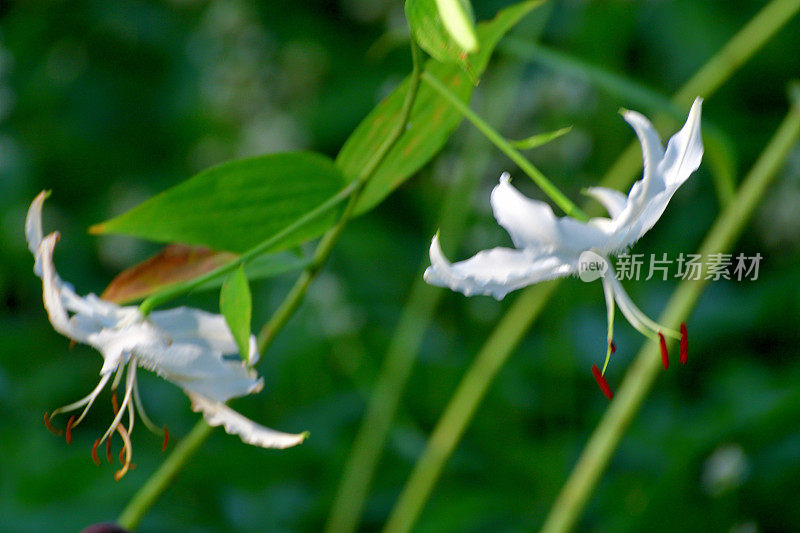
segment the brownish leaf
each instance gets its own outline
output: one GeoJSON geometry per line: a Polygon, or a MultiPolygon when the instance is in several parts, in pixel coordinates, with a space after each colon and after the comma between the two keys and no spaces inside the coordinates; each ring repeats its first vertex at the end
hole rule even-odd
{"type": "Polygon", "coordinates": [[[144,261],[125,270],[113,279],[101,296],[103,299],[120,304],[129,302],[143,298],[168,285],[193,279],[235,259],[238,255],[228,252],[219,252],[206,247],[181,244],[171,244],[163,248],[160,252],[144,261]]]}

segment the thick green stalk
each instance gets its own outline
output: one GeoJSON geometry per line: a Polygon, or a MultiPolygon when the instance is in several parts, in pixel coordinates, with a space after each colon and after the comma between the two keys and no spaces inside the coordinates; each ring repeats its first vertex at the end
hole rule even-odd
{"type": "MultiPolygon", "coordinates": [[[[569,531],[573,527],[614,451],[647,395],[661,368],[659,348],[655,343],[646,343],[630,367],[613,401],[589,440],[570,476],[559,495],[542,529],[543,533],[557,533],[569,531]]],[[[800,135],[800,98],[793,103],[791,110],[739,189],[733,201],[719,216],[698,251],[703,257],[729,251],[750,218],[771,180],[782,166],[786,156],[800,135]]],[[[659,321],[668,327],[676,327],[687,319],[709,281],[704,279],[683,281],[670,299],[659,321]]]]}
{"type": "Polygon", "coordinates": [[[568,198],[554,185],[509,142],[473,111],[456,95],[447,87],[433,76],[427,73],[423,73],[422,79],[432,88],[451,103],[457,110],[494,144],[526,173],[546,195],[568,215],[581,220],[588,221],[588,216],[568,198]]]}
{"type": "MultiPolygon", "coordinates": [[[[688,109],[696,96],[709,97],[727,80],[800,10],[800,0],[773,0],[763,8],[741,29],[677,91],[670,101],[682,109],[688,109]]],[[[604,176],[603,180],[612,188],[623,189],[641,167],[641,148],[635,140],[626,149],[604,176]]],[[[653,123],[658,127],[663,125],[663,121],[657,120],[653,123]]]]}
{"type": "MultiPolygon", "coordinates": [[[[409,297],[390,341],[343,471],[325,528],[327,533],[342,533],[354,531],[369,493],[370,484],[387,440],[406,384],[411,374],[420,347],[435,309],[444,293],[424,282],[422,274],[429,263],[427,252],[409,292],[409,297]]],[[[446,241],[447,248],[454,251],[471,211],[467,208],[490,158],[485,139],[476,129],[470,129],[453,180],[444,198],[436,226],[446,241]]],[[[511,70],[483,80],[481,84],[493,98],[484,100],[485,112],[498,120],[507,114],[520,70],[516,65],[505,70],[511,70]]]]}
{"type": "Polygon", "coordinates": [[[418,461],[385,526],[384,533],[406,532],[411,530],[445,464],[455,448],[479,404],[492,382],[494,377],[507,360],[507,354],[512,353],[522,339],[520,332],[528,329],[558,285],[558,280],[537,285],[522,293],[504,315],[478,353],[448,404],[445,412],[435,427],[422,456],[418,461]]]}
{"type": "MultiPolygon", "coordinates": [[[[259,336],[259,351],[264,353],[276,334],[298,307],[308,287],[328,257],[351,215],[359,197],[360,192],[405,130],[407,125],[420,82],[421,70],[421,53],[415,43],[411,42],[413,65],[410,83],[397,125],[364,168],[358,178],[345,189],[350,199],[338,223],[322,237],[316,249],[310,266],[304,271],[282,304],[264,328],[259,336]]],[[[184,438],[160,467],[137,492],[120,515],[118,522],[124,527],[133,530],[180,470],[210,435],[213,429],[200,419],[188,436],[184,438]]],[[[269,249],[263,242],[258,248],[269,249]]]]}
{"type": "MultiPolygon", "coordinates": [[[[696,94],[707,98],[793,16],[800,7],[800,0],[774,0],[764,8],[694,75],[672,99],[673,103],[688,108],[696,94]],[[756,30],[760,35],[753,39],[756,30]]],[[[398,526],[388,531],[406,531],[413,526],[439,475],[450,454],[441,451],[454,448],[460,438],[460,433],[443,436],[437,444],[430,441],[405,486],[389,518],[389,523],[398,526]]],[[[531,316],[527,320],[508,318],[521,315],[517,302],[533,298],[541,290],[541,286],[534,286],[523,291],[495,329],[503,329],[510,340],[517,339],[505,345],[505,349],[494,352],[481,350],[467,373],[472,375],[471,368],[478,366],[489,368],[502,368],[515,347],[538,313],[541,306],[528,311],[531,316]]],[[[635,177],[641,166],[640,146],[634,141],[623,153],[602,179],[601,186],[623,190],[635,177]]],[[[474,391],[470,401],[458,405],[452,400],[447,406],[437,426],[446,423],[453,427],[462,426],[450,420],[463,420],[464,426],[470,421],[476,407],[481,401],[485,392],[495,377],[495,373],[486,373],[479,377],[488,384],[484,387],[469,386],[474,391]]],[[[457,389],[454,398],[467,386],[465,377],[457,389]]],[[[543,305],[547,298],[541,294],[543,305]]]]}

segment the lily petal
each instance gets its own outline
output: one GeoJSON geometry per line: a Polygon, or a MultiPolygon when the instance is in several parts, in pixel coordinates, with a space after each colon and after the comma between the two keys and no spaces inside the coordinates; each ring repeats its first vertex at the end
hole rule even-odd
{"type": "Polygon", "coordinates": [[[49,194],[45,191],[43,191],[36,196],[28,210],[25,223],[25,234],[29,249],[36,258],[34,269],[35,274],[40,277],[42,276],[40,262],[38,258],[38,249],[43,239],[41,216],[43,202],[49,194]]]}
{"type": "Polygon", "coordinates": [[[255,371],[246,367],[237,356],[228,360],[223,359],[222,354],[209,349],[200,342],[175,342],[169,346],[136,346],[135,355],[140,366],[156,373],[163,378],[181,387],[187,394],[196,393],[215,401],[221,402],[260,391],[263,387],[263,380],[258,377],[255,371]]]}
{"type": "Polygon", "coordinates": [[[207,423],[212,426],[223,426],[228,434],[237,435],[246,443],[268,448],[275,448],[282,449],[291,447],[302,443],[308,435],[307,433],[295,434],[290,434],[277,431],[258,424],[243,416],[220,402],[214,402],[200,395],[189,393],[193,411],[202,413],[207,423]]]}
{"type": "Polygon", "coordinates": [[[554,255],[547,255],[537,258],[527,251],[504,248],[496,248],[480,252],[471,258],[451,265],[442,252],[437,235],[432,240],[430,251],[431,266],[425,271],[424,279],[430,284],[449,288],[469,296],[476,294],[490,295],[499,300],[512,291],[537,282],[563,277],[576,271],[575,263],[554,255]]]}
{"type": "Polygon", "coordinates": [[[508,173],[503,173],[491,194],[491,203],[494,215],[500,225],[505,228],[517,248],[534,250],[537,254],[551,253],[557,251],[565,253],[574,252],[576,261],[581,251],[597,247],[603,244],[608,238],[607,234],[598,226],[583,223],[571,217],[556,217],[548,204],[525,196],[512,185],[508,173]]]}
{"type": "Polygon", "coordinates": [[[662,160],[658,166],[658,172],[663,175],[667,185],[671,187],[678,187],[683,184],[690,175],[699,167],[704,151],[701,133],[701,116],[702,98],[698,97],[694,101],[686,122],[682,129],[672,137],[668,143],[666,151],[662,160]]]}
{"type": "Polygon", "coordinates": [[[62,289],[62,284],[55,269],[53,258],[54,247],[59,238],[59,234],[54,232],[41,240],[36,255],[37,264],[39,267],[43,285],[43,295],[44,305],[51,323],[56,331],[79,342],[88,343],[88,337],[93,331],[84,329],[78,324],[70,320],[68,312],[63,303],[61,295],[62,289]]]}
{"type": "Polygon", "coordinates": [[[654,161],[654,157],[661,149],[652,138],[655,131],[647,119],[635,112],[626,112],[626,118],[635,128],[643,146],[644,168],[643,178],[635,183],[629,192],[626,206],[613,220],[614,229],[609,239],[600,250],[604,253],[613,253],[633,244],[655,225],[662,215],[675,192],[699,166],[703,153],[703,148],[700,130],[702,98],[696,98],[683,128],[670,139],[667,149],[660,160],[654,161]]]}
{"type": "Polygon", "coordinates": [[[632,126],[640,142],[642,148],[643,168],[643,176],[642,181],[646,188],[649,183],[653,178],[658,165],[664,156],[664,151],[658,133],[650,121],[645,117],[636,111],[626,110],[623,114],[623,118],[632,126]]]}
{"type": "Polygon", "coordinates": [[[629,198],[624,194],[618,191],[609,188],[597,186],[598,187],[590,187],[586,189],[586,194],[600,203],[607,211],[612,219],[617,217],[624,209],[629,198]]]}

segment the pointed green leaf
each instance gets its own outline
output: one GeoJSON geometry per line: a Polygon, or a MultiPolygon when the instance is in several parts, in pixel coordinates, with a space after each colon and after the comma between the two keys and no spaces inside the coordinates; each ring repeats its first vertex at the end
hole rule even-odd
{"type": "Polygon", "coordinates": [[[521,150],[525,150],[535,148],[543,145],[571,131],[572,125],[555,131],[542,133],[531,136],[525,139],[515,141],[511,141],[512,146],[521,150]]]}
{"type": "MultiPolygon", "coordinates": [[[[148,200],[124,214],[90,228],[91,233],[120,233],[162,242],[176,242],[208,246],[214,249],[242,253],[273,236],[339,192],[345,185],[341,171],[325,156],[308,151],[267,155],[222,164],[204,171],[148,200]]],[[[275,245],[272,250],[285,249],[320,235],[336,221],[338,211],[335,209],[304,226],[275,245]]]]}
{"type": "MultiPolygon", "coordinates": [[[[445,100],[424,83],[419,89],[407,130],[393,147],[366,186],[356,209],[357,213],[362,213],[372,208],[419,170],[439,152],[462,119],[461,115],[445,100]]],[[[408,78],[400,86],[377,106],[362,122],[348,139],[337,157],[336,162],[348,181],[357,179],[366,162],[384,141],[396,122],[400,119],[400,112],[408,85],[408,78]]],[[[541,0],[533,0],[510,6],[502,11],[492,20],[478,25],[477,32],[481,46],[478,52],[470,55],[470,63],[474,73],[479,76],[485,69],[492,52],[503,35],[536,6],[541,4],[541,0]]],[[[467,103],[470,99],[473,88],[471,80],[457,65],[428,61],[425,67],[427,71],[438,78],[467,103]]]]}
{"type": "Polygon", "coordinates": [[[220,312],[224,316],[239,350],[240,356],[245,363],[249,363],[251,356],[249,348],[249,342],[251,327],[252,301],[248,281],[242,265],[227,277],[222,286],[220,293],[220,312]]]}

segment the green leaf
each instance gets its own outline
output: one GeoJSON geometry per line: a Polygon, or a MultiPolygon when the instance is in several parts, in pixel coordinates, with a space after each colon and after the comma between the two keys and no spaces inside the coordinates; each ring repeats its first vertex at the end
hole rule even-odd
{"type": "Polygon", "coordinates": [[[535,148],[543,145],[571,131],[572,125],[552,132],[547,132],[534,135],[524,139],[510,142],[511,145],[520,150],[525,150],[535,148]]]}
{"type": "MultiPolygon", "coordinates": [[[[339,192],[345,185],[341,171],[325,156],[308,151],[267,155],[222,164],[204,171],[148,200],[124,214],[90,228],[90,232],[126,234],[156,241],[203,245],[219,250],[242,253],[271,237],[339,192]]],[[[334,223],[340,210],[335,209],[292,233],[273,247],[271,251],[285,249],[320,235],[334,223]]]]}
{"type": "MultiPolygon", "coordinates": [[[[439,152],[463,118],[445,99],[425,84],[421,84],[406,131],[399,139],[367,184],[356,208],[356,213],[362,213],[372,208],[419,170],[439,152]]],[[[368,159],[384,141],[400,117],[400,111],[409,82],[408,78],[367,116],[348,139],[337,157],[336,162],[348,181],[356,180],[368,159]]],[[[543,1],[533,0],[511,6],[502,11],[492,20],[478,25],[477,31],[481,49],[468,57],[474,74],[479,76],[485,69],[492,52],[501,38],[525,15],[543,1]]],[[[474,89],[470,79],[457,65],[428,60],[425,70],[435,76],[467,103],[474,89]]]]}
{"type": "Polygon", "coordinates": [[[228,276],[222,286],[220,293],[220,312],[224,316],[239,350],[240,356],[245,363],[250,363],[250,358],[255,354],[250,354],[249,345],[251,326],[252,302],[248,281],[242,265],[228,276]]]}
{"type": "Polygon", "coordinates": [[[420,47],[436,60],[447,63],[455,63],[461,66],[472,77],[468,54],[477,51],[478,43],[473,23],[473,17],[471,7],[467,1],[465,6],[462,0],[406,0],[405,5],[406,17],[413,37],[420,47]]]}

